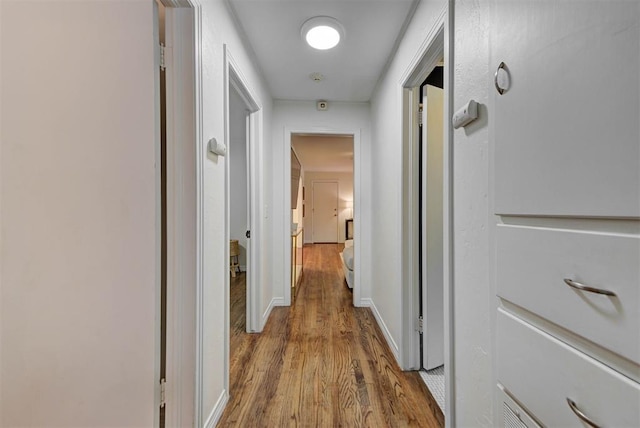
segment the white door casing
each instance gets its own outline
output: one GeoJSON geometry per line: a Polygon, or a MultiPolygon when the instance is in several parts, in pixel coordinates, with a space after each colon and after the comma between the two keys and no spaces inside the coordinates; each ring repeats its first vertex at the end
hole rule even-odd
{"type": "MultiPolygon", "coordinates": [[[[362,206],[360,201],[362,184],[361,168],[361,130],[350,128],[324,128],[320,130],[311,126],[302,126],[298,128],[284,127],[284,138],[285,144],[282,145],[283,151],[281,155],[284,162],[283,176],[284,194],[289,195],[291,191],[291,157],[292,135],[297,134],[313,133],[323,135],[353,135],[354,163],[353,179],[354,183],[353,205],[354,233],[354,260],[355,272],[353,292],[353,304],[357,307],[368,306],[368,302],[361,297],[360,278],[361,254],[358,243],[362,233],[361,214],[360,207],[362,206]]],[[[290,198],[285,197],[284,215],[282,217],[282,228],[285,232],[281,242],[281,246],[285,261],[282,265],[282,277],[287,278],[287,282],[284,286],[283,293],[283,305],[291,305],[291,296],[288,280],[291,276],[291,205],[290,198]]]]}
{"type": "MultiPolygon", "coordinates": [[[[417,150],[418,132],[416,124],[419,99],[419,88],[440,60],[444,57],[444,118],[452,116],[452,91],[450,87],[453,80],[453,15],[451,6],[448,2],[443,7],[434,25],[425,36],[412,61],[405,70],[400,81],[402,86],[400,96],[402,100],[403,133],[402,156],[403,179],[401,196],[403,211],[402,226],[399,232],[402,240],[402,267],[399,273],[402,279],[402,340],[400,360],[401,366],[404,370],[414,370],[420,367],[419,354],[419,336],[416,330],[418,290],[417,284],[418,266],[418,219],[417,210],[412,210],[418,198],[418,181],[417,177],[418,161],[417,150]]],[[[447,426],[455,426],[455,395],[454,386],[455,370],[453,354],[453,320],[454,316],[453,295],[452,225],[453,219],[452,190],[452,170],[453,160],[452,153],[453,129],[449,120],[443,120],[443,296],[444,320],[445,421],[447,426]]]]}
{"type": "Polygon", "coordinates": [[[337,215],[338,203],[338,182],[313,181],[312,185],[313,189],[312,219],[313,237],[313,243],[334,243],[338,241],[338,219],[337,215]]]}

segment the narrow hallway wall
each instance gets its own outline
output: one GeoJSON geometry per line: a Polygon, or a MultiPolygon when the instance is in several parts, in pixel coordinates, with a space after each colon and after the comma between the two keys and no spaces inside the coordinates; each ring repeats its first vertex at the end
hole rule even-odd
{"type": "Polygon", "coordinates": [[[203,259],[202,280],[203,286],[202,305],[204,309],[203,332],[203,423],[213,423],[226,400],[225,335],[225,305],[227,301],[224,278],[229,274],[228,261],[224,256],[229,243],[225,239],[225,221],[226,215],[225,190],[227,158],[207,153],[206,142],[213,137],[223,142],[225,133],[225,57],[225,44],[262,108],[262,119],[259,131],[258,157],[255,161],[256,168],[253,172],[258,175],[261,184],[264,204],[259,204],[259,224],[255,226],[263,232],[262,241],[252,240],[264,258],[254,278],[259,276],[264,287],[260,293],[262,300],[259,304],[263,313],[269,307],[273,293],[270,280],[272,261],[269,248],[272,216],[267,205],[270,199],[271,155],[271,123],[272,101],[265,83],[253,61],[249,50],[245,45],[226,0],[200,0],[202,35],[202,95],[203,139],[201,149],[204,158],[202,167],[203,179],[203,223],[202,228],[203,259]]]}
{"type": "Polygon", "coordinates": [[[159,203],[156,166],[159,154],[155,105],[156,95],[153,2],[71,2],[54,0],[44,2],[0,1],[2,61],[1,66],[1,128],[0,203],[2,207],[0,264],[0,426],[152,426],[157,423],[156,396],[159,283],[157,207],[159,203]]]}
{"type": "MultiPolygon", "coordinates": [[[[473,98],[480,103],[480,120],[468,128],[455,131],[453,144],[453,182],[454,208],[453,231],[454,325],[455,379],[452,379],[455,393],[455,425],[460,426],[493,426],[492,319],[493,295],[489,275],[489,234],[488,230],[489,208],[488,129],[486,107],[490,77],[488,73],[488,39],[489,17],[487,3],[474,0],[457,0],[448,4],[455,17],[454,32],[454,110],[473,98]]],[[[402,147],[401,86],[402,73],[410,66],[432,28],[436,18],[447,5],[445,0],[421,1],[385,77],[380,82],[372,103],[373,136],[372,141],[372,168],[375,172],[386,168],[386,175],[374,174],[372,186],[376,189],[372,203],[374,237],[373,246],[372,300],[382,317],[398,351],[402,348],[401,287],[398,280],[401,276],[400,243],[397,238],[400,234],[402,223],[400,196],[402,187],[401,162],[402,147]]]]}

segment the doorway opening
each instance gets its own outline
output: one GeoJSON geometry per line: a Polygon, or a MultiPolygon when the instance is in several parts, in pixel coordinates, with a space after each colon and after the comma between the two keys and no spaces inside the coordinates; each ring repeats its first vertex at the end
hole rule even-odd
{"type": "Polygon", "coordinates": [[[452,253],[452,154],[451,150],[452,128],[447,118],[451,118],[452,82],[451,60],[452,56],[451,16],[446,6],[437,22],[427,36],[415,60],[407,69],[402,80],[403,119],[402,250],[402,329],[403,333],[402,364],[404,370],[431,369],[435,372],[425,372],[423,377],[434,397],[441,404],[447,425],[454,426],[453,356],[452,253]]]}
{"type": "MultiPolygon", "coordinates": [[[[354,169],[354,139],[352,135],[330,134],[293,134],[291,141],[293,155],[291,176],[292,196],[291,214],[292,222],[292,236],[302,233],[304,244],[337,244],[341,252],[346,244],[350,249],[354,236],[347,236],[345,231],[349,228],[353,231],[354,169]],[[301,174],[295,171],[297,161],[301,166],[301,174]],[[294,180],[299,174],[300,180],[294,180]]],[[[349,288],[353,288],[353,264],[350,264],[351,272],[345,270],[345,279],[349,288]]],[[[298,260],[295,248],[292,244],[292,271],[296,269],[294,261],[298,260]]],[[[292,287],[299,278],[292,277],[292,287]]],[[[342,251],[340,256],[344,259],[342,251]]]]}
{"type": "MultiPolygon", "coordinates": [[[[292,276],[296,268],[293,264],[296,252],[292,244],[292,236],[302,230],[303,244],[326,243],[337,244],[342,252],[346,240],[348,245],[352,245],[351,279],[345,282],[353,292],[353,306],[362,306],[360,295],[359,278],[359,255],[357,243],[360,228],[358,207],[360,183],[358,158],[360,151],[360,131],[326,130],[321,131],[295,130],[285,129],[285,151],[285,195],[292,194],[291,199],[285,197],[285,278],[291,278],[293,283],[300,280],[292,276]],[[297,158],[301,163],[300,179],[294,181],[296,173],[292,170],[297,158]],[[298,187],[297,201],[293,194],[298,187]]],[[[285,291],[285,304],[292,304],[296,296],[285,291]]],[[[297,289],[288,287],[294,294],[297,289]]]]}
{"type": "MultiPolygon", "coordinates": [[[[228,158],[229,168],[229,231],[230,243],[229,247],[230,255],[230,314],[231,332],[239,330],[247,331],[247,294],[251,289],[247,287],[252,276],[250,270],[250,223],[249,214],[250,210],[249,189],[248,151],[247,124],[249,110],[236,89],[229,84],[228,122],[229,130],[228,158]]],[[[232,356],[234,351],[232,339],[230,350],[232,356]]]]}
{"type": "Polygon", "coordinates": [[[225,131],[224,144],[227,149],[225,157],[225,240],[227,244],[225,250],[226,259],[229,267],[225,281],[225,337],[225,389],[230,395],[230,359],[234,349],[234,327],[231,323],[244,323],[244,333],[260,332],[263,327],[260,311],[261,305],[261,262],[262,228],[260,202],[262,195],[261,171],[259,156],[259,137],[261,133],[262,110],[258,99],[246,80],[226,45],[224,45],[225,71],[225,131]]]}
{"type": "Polygon", "coordinates": [[[442,59],[420,87],[420,105],[421,119],[419,123],[419,145],[418,190],[419,196],[418,211],[419,231],[418,252],[419,316],[423,323],[423,327],[420,333],[420,352],[421,374],[441,409],[445,408],[444,361],[444,337],[443,226],[443,160],[444,66],[442,59]]]}

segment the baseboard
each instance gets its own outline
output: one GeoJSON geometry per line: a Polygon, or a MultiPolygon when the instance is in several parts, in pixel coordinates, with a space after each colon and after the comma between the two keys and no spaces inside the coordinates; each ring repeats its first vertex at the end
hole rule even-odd
{"type": "Polygon", "coordinates": [[[284,306],[284,299],[282,298],[273,298],[267,308],[263,315],[261,323],[261,327],[260,331],[262,331],[272,311],[275,306],[284,306]]]}
{"type": "MultiPolygon", "coordinates": [[[[285,301],[283,297],[275,297],[277,298],[273,298],[270,304],[271,309],[272,308],[278,306],[286,306],[285,303],[285,301]]],[[[270,308],[269,311],[270,313],[270,308]]]]}
{"type": "Polygon", "coordinates": [[[229,396],[226,389],[223,390],[216,403],[214,407],[204,423],[204,428],[215,428],[220,419],[227,404],[229,399],[229,396]]]}
{"type": "Polygon", "coordinates": [[[398,364],[400,364],[400,359],[399,348],[397,344],[394,340],[387,326],[379,312],[375,304],[372,299],[362,299],[363,304],[367,300],[369,301],[369,305],[379,326],[382,331],[387,343],[391,349],[398,364]]]}
{"type": "Polygon", "coordinates": [[[359,303],[356,305],[354,306],[359,307],[374,307],[373,302],[371,298],[361,298],[359,303]]]}

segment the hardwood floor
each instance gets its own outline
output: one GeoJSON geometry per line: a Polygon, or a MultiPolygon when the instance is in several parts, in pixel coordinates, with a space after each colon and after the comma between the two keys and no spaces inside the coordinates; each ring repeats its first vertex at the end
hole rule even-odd
{"type": "Polygon", "coordinates": [[[338,254],[341,246],[334,244],[304,246],[304,271],[299,293],[293,307],[275,307],[262,334],[244,334],[244,322],[235,321],[232,309],[232,328],[240,330],[232,332],[230,376],[230,400],[218,425],[222,427],[276,427],[291,426],[314,427],[336,426],[397,427],[408,426],[443,427],[443,415],[417,372],[401,372],[369,308],[353,308],[351,293],[345,285],[338,254]]]}
{"type": "Polygon", "coordinates": [[[246,273],[243,272],[236,275],[236,277],[230,277],[230,354],[232,358],[241,351],[243,342],[245,342],[246,330],[246,273]]]}

